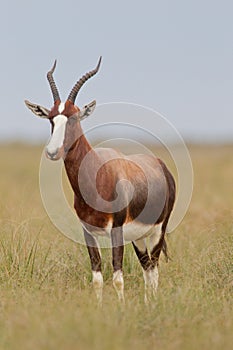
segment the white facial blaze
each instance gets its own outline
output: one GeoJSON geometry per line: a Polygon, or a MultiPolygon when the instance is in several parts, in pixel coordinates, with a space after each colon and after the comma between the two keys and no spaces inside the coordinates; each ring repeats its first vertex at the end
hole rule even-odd
{"type": "Polygon", "coordinates": [[[57,152],[62,146],[64,141],[65,136],[66,124],[68,119],[66,116],[62,115],[57,115],[59,116],[54,117],[53,121],[54,123],[54,128],[53,133],[49,142],[46,148],[46,149],[49,154],[53,154],[57,152]]]}
{"type": "Polygon", "coordinates": [[[65,103],[61,102],[58,108],[59,113],[62,114],[63,110],[64,112],[65,107],[65,103]]]}

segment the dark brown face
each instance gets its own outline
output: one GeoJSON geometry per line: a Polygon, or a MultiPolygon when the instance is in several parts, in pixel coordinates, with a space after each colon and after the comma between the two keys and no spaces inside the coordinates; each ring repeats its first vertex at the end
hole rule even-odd
{"type": "Polygon", "coordinates": [[[46,148],[46,154],[49,159],[53,160],[64,159],[67,153],[72,147],[76,142],[82,134],[82,130],[80,125],[80,121],[84,119],[90,115],[94,110],[96,105],[96,101],[93,101],[80,110],[78,107],[73,104],[69,100],[64,103],[57,101],[52,109],[48,115],[52,128],[52,134],[49,142],[46,148]]]}
{"type": "Polygon", "coordinates": [[[49,111],[48,109],[37,104],[32,103],[28,101],[25,101],[26,106],[36,115],[42,118],[49,119],[51,126],[51,137],[49,142],[46,148],[46,154],[49,159],[53,160],[57,160],[61,158],[65,158],[65,156],[69,150],[74,144],[82,134],[81,126],[80,125],[80,121],[88,117],[94,110],[96,105],[96,101],[93,101],[85,106],[81,110],[69,100],[64,103],[59,101],[55,101],[53,108],[49,111]]]}

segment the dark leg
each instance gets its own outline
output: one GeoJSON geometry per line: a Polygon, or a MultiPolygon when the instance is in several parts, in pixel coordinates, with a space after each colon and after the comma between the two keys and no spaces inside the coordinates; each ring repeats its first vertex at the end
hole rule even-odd
{"type": "Polygon", "coordinates": [[[85,230],[84,229],[84,234],[85,240],[90,258],[92,271],[97,271],[95,272],[101,271],[101,259],[100,252],[98,246],[98,244],[95,238],[85,230]]]}
{"type": "MultiPolygon", "coordinates": [[[[158,266],[159,258],[162,250],[164,253],[167,260],[168,258],[167,251],[167,247],[165,239],[165,235],[168,219],[166,220],[165,218],[165,221],[160,225],[158,225],[158,227],[161,226],[160,230],[161,230],[157,237],[158,238],[156,244],[155,243],[152,247],[151,245],[151,259],[153,268],[157,266],[158,266]]],[[[153,243],[153,240],[152,241],[153,243]]]]}
{"type": "Polygon", "coordinates": [[[165,234],[167,223],[168,220],[163,221],[165,222],[159,224],[154,227],[154,231],[151,236],[150,239],[150,254],[151,264],[150,268],[146,271],[144,273],[145,287],[146,291],[145,296],[145,301],[148,301],[152,296],[155,297],[157,292],[158,284],[159,273],[158,270],[158,265],[160,254],[163,249],[164,253],[167,258],[166,251],[165,234]]]}
{"type": "Polygon", "coordinates": [[[90,258],[92,271],[92,275],[93,279],[92,280],[94,288],[97,298],[99,304],[101,305],[102,303],[102,299],[103,281],[103,277],[101,271],[101,257],[99,249],[97,240],[90,234],[85,230],[84,231],[84,235],[88,251],[90,258]]]}
{"type": "Polygon", "coordinates": [[[157,287],[158,276],[157,265],[156,268],[154,267],[151,258],[148,253],[145,239],[142,239],[132,242],[137,256],[141,264],[143,270],[143,274],[145,286],[145,290],[144,299],[146,304],[148,303],[151,298],[152,294],[154,297],[157,287]]]}
{"type": "Polygon", "coordinates": [[[113,277],[113,284],[116,291],[118,295],[119,300],[124,303],[124,283],[122,269],[123,262],[124,246],[122,227],[116,227],[118,228],[113,228],[111,233],[112,251],[112,256],[113,272],[114,270],[113,277]]]}
{"type": "Polygon", "coordinates": [[[138,258],[143,269],[143,270],[147,270],[149,269],[151,265],[151,261],[145,244],[144,239],[140,240],[137,241],[133,242],[132,242],[135,252],[138,258]]]}

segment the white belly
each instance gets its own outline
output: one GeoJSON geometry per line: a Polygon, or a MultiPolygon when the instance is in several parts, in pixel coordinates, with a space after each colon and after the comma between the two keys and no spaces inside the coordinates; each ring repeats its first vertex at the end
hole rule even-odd
{"type": "MultiPolygon", "coordinates": [[[[123,225],[123,236],[125,241],[135,241],[139,239],[145,238],[149,236],[153,233],[155,234],[157,230],[158,232],[158,236],[160,236],[161,230],[161,224],[157,225],[146,225],[142,223],[134,221],[132,223],[128,223],[123,225]]],[[[107,226],[103,229],[99,229],[95,230],[94,228],[89,232],[97,238],[100,237],[111,237],[112,223],[113,222],[109,222],[107,226]]]]}
{"type": "Polygon", "coordinates": [[[134,222],[130,223],[123,225],[123,232],[124,240],[127,241],[136,241],[136,240],[144,238],[150,235],[151,234],[153,229],[154,229],[154,225],[146,225],[139,222],[134,222]]]}

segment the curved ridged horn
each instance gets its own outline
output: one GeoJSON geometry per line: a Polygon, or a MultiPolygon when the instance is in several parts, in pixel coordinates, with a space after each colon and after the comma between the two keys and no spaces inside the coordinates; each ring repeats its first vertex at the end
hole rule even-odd
{"type": "Polygon", "coordinates": [[[72,89],[69,95],[67,100],[68,100],[74,104],[75,100],[80,89],[86,81],[97,73],[99,69],[101,63],[102,57],[101,55],[98,62],[98,63],[95,69],[89,72],[82,76],[83,77],[79,79],[72,89]]]}
{"type": "Polygon", "coordinates": [[[55,60],[54,64],[50,71],[47,74],[47,78],[49,82],[51,90],[53,95],[54,101],[54,103],[59,100],[60,102],[60,98],[59,93],[54,80],[53,75],[54,71],[56,67],[56,63],[57,61],[55,60]]]}

